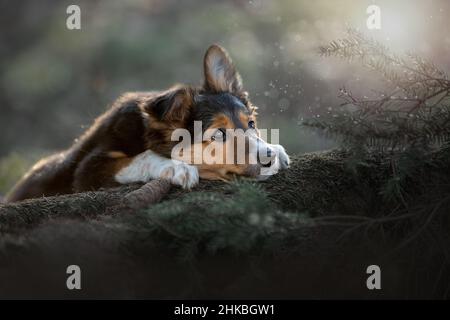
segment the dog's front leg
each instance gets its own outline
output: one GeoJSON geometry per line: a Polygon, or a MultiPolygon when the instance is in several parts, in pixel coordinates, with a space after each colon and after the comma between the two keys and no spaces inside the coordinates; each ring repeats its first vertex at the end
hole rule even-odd
{"type": "Polygon", "coordinates": [[[189,189],[199,183],[199,175],[197,167],[193,166],[181,161],[166,158],[150,150],[147,150],[134,158],[129,165],[120,170],[115,176],[116,181],[122,184],[137,182],[147,182],[153,179],[157,179],[161,178],[170,180],[172,184],[179,185],[186,189],[189,189]]]}

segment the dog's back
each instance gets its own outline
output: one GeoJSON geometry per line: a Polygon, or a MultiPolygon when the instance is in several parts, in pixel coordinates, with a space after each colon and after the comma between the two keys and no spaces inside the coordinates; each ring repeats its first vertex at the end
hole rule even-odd
{"type": "Polygon", "coordinates": [[[137,99],[139,95],[131,94],[118,99],[111,109],[97,119],[91,128],[68,150],[45,158],[36,163],[32,168],[15,186],[5,198],[5,202],[13,202],[33,198],[93,190],[103,187],[113,186],[118,184],[110,178],[111,174],[105,171],[117,169],[112,165],[108,165],[108,161],[117,162],[117,154],[121,151],[120,155],[134,156],[145,149],[143,138],[144,130],[141,112],[137,105],[137,99]]]}

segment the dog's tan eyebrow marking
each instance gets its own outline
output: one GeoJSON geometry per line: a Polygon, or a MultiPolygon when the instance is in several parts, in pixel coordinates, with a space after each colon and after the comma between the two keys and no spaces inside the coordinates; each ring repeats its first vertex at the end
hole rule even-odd
{"type": "Polygon", "coordinates": [[[115,159],[123,158],[127,157],[126,154],[120,151],[110,151],[107,153],[108,157],[115,159]]]}
{"type": "Polygon", "coordinates": [[[239,112],[239,121],[240,121],[243,128],[248,128],[248,122],[254,119],[251,119],[250,114],[243,112],[239,112]]]}
{"type": "Polygon", "coordinates": [[[232,120],[226,115],[222,113],[214,117],[211,123],[210,128],[220,128],[231,129],[235,128],[235,127],[232,120]]]}

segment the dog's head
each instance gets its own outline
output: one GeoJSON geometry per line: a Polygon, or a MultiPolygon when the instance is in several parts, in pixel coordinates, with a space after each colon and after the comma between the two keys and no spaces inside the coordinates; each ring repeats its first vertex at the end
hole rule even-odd
{"type": "Polygon", "coordinates": [[[199,168],[200,176],[205,179],[220,180],[228,180],[235,175],[262,178],[277,172],[281,168],[287,166],[288,159],[279,159],[279,153],[281,146],[270,145],[263,140],[257,127],[257,108],[249,101],[248,94],[243,88],[242,80],[226,50],[217,45],[212,45],[207,51],[204,58],[204,84],[199,88],[179,85],[159,94],[150,101],[146,108],[150,116],[149,140],[151,149],[180,160],[194,164],[199,168]]]}

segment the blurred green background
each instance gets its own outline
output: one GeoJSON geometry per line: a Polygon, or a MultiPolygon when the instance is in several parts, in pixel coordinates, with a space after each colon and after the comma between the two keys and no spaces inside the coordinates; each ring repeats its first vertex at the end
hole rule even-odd
{"type": "Polygon", "coordinates": [[[448,69],[450,47],[449,0],[413,0],[383,1],[361,0],[286,0],[280,1],[258,0],[243,1],[105,0],[66,1],[34,0],[10,1],[0,0],[0,192],[5,193],[31,163],[41,156],[68,147],[117,96],[126,91],[136,91],[166,88],[177,82],[196,84],[201,83],[203,54],[210,44],[219,43],[229,51],[243,78],[251,99],[260,108],[259,126],[263,128],[280,128],[280,141],[290,153],[313,151],[333,147],[334,143],[304,129],[299,124],[303,118],[331,110],[340,102],[336,97],[339,88],[344,85],[365,94],[377,81],[357,65],[321,58],[317,53],[318,46],[336,38],[345,36],[346,28],[357,28],[398,51],[414,51],[448,69]],[[366,9],[371,3],[381,6],[382,30],[368,30],[366,26],[366,9]],[[81,30],[67,30],[66,25],[66,9],[72,3],[81,7],[81,30]]]}

